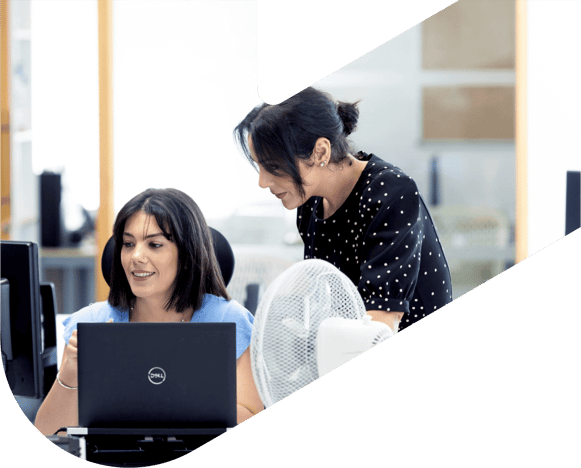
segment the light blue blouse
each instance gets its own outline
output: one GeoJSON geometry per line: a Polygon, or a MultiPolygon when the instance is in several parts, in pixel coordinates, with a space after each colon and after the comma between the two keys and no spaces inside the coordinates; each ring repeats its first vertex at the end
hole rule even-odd
{"type": "MultiPolygon", "coordinates": [[[[238,359],[248,347],[250,342],[254,318],[251,313],[236,301],[228,301],[223,298],[208,294],[204,298],[202,307],[193,314],[191,322],[236,322],[236,353],[238,359]]],[[[67,317],[63,322],[65,329],[63,337],[67,344],[74,330],[79,322],[107,322],[111,319],[115,322],[129,322],[129,314],[127,310],[120,310],[111,306],[108,302],[99,302],[90,305],[67,317]]]]}

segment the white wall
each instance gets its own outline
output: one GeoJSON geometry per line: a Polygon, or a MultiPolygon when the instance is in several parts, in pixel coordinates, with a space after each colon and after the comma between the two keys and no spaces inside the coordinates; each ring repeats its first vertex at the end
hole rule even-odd
{"type": "Polygon", "coordinates": [[[130,197],[150,187],[173,187],[183,190],[194,198],[208,218],[229,216],[240,204],[258,200],[270,200],[271,196],[258,187],[257,174],[233,144],[232,130],[254,106],[260,103],[256,85],[256,1],[187,2],[164,1],[141,2],[114,1],[114,113],[115,206],[118,210],[130,197]]]}
{"type": "Polygon", "coordinates": [[[424,86],[463,84],[475,86],[488,86],[500,82],[507,86],[514,85],[514,74],[512,70],[464,72],[422,70],[422,24],[418,24],[317,82],[315,86],[327,91],[337,99],[347,101],[360,101],[359,107],[360,113],[357,130],[350,137],[355,149],[370,152],[400,167],[415,179],[427,202],[430,194],[430,160],[434,155],[439,157],[440,191],[440,203],[447,205],[459,205],[500,209],[514,224],[515,208],[515,194],[514,189],[515,171],[513,142],[444,142],[432,143],[422,141],[422,90],[424,86]]]}
{"type": "MultiPolygon", "coordinates": [[[[149,187],[175,187],[191,195],[209,218],[227,216],[239,206],[250,202],[271,200],[272,196],[258,187],[256,174],[233,144],[232,129],[259,102],[256,81],[256,1],[132,1],[114,0],[113,5],[113,42],[114,156],[115,160],[114,205],[116,211],[133,196],[149,187]]],[[[64,171],[66,187],[72,199],[89,210],[97,210],[99,203],[99,163],[97,1],[32,0],[33,168],[37,174],[46,169],[64,171]]]]}
{"type": "Polygon", "coordinates": [[[527,5],[528,13],[528,68],[527,72],[528,168],[528,256],[565,236],[565,183],[567,170],[581,170],[581,146],[579,138],[581,130],[581,70],[579,56],[579,46],[581,42],[581,30],[578,25],[581,14],[581,0],[529,0],[527,5]]]}
{"type": "Polygon", "coordinates": [[[37,174],[45,170],[64,171],[64,184],[76,202],[89,209],[97,209],[99,202],[99,129],[97,0],[86,0],[74,2],[66,0],[31,0],[31,55],[32,161],[33,169],[37,174]]]}

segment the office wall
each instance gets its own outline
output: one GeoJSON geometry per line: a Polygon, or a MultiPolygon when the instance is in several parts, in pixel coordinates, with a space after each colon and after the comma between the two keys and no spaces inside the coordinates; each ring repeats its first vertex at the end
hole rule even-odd
{"type": "MultiPolygon", "coordinates": [[[[249,110],[260,101],[256,91],[255,13],[257,5],[252,1],[197,2],[136,2],[114,1],[113,6],[113,80],[114,130],[113,139],[115,164],[114,203],[116,211],[135,194],[149,187],[176,187],[190,194],[209,217],[229,215],[243,200],[263,200],[270,196],[259,189],[255,173],[233,145],[232,129],[249,110]]],[[[32,0],[33,58],[33,110],[34,140],[33,169],[37,174],[46,169],[64,171],[65,186],[73,200],[90,210],[97,210],[99,202],[98,167],[99,162],[97,44],[97,0],[74,2],[66,0],[32,0]]]]}
{"type": "Polygon", "coordinates": [[[434,215],[448,261],[451,266],[454,296],[458,297],[499,273],[514,262],[514,245],[511,234],[515,221],[515,149],[512,131],[514,127],[514,91],[515,85],[514,2],[489,0],[463,0],[405,31],[317,82],[316,86],[330,93],[338,100],[359,102],[360,116],[357,129],[350,137],[355,149],[371,152],[400,167],[414,179],[434,215]],[[432,158],[438,161],[437,197],[432,196],[433,181],[432,158]],[[425,98],[428,91],[440,105],[429,107],[425,98]],[[434,121],[446,123],[444,135],[439,132],[443,127],[433,125],[434,121]],[[431,113],[435,118],[430,127],[425,116],[431,113]],[[487,133],[487,128],[501,129],[500,133],[487,133]],[[471,125],[476,132],[467,131],[471,125]]]}
{"type": "Polygon", "coordinates": [[[564,236],[565,230],[565,183],[567,170],[581,170],[581,145],[578,138],[581,128],[581,67],[578,57],[581,32],[579,21],[581,14],[581,2],[568,0],[529,0],[527,4],[528,16],[528,62],[527,79],[528,95],[527,99],[528,139],[528,255],[533,254],[564,236]]]}
{"type": "Polygon", "coordinates": [[[267,200],[270,195],[258,187],[256,174],[234,145],[232,131],[239,121],[260,101],[256,91],[256,3],[247,1],[201,2],[131,2],[117,1],[113,3],[114,53],[114,104],[115,206],[117,211],[132,195],[150,187],[173,187],[183,190],[193,197],[208,218],[229,216],[238,206],[250,201],[267,200]]]}
{"type": "Polygon", "coordinates": [[[90,210],[98,209],[99,200],[99,134],[97,8],[97,0],[74,2],[66,0],[31,0],[31,58],[32,160],[32,169],[37,175],[44,170],[63,172],[65,188],[72,200],[90,210]]]}

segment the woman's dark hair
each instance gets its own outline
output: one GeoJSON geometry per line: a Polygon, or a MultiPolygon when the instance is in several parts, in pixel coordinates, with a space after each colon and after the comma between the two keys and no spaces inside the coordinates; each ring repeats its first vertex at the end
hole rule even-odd
{"type": "Polygon", "coordinates": [[[166,310],[173,309],[180,313],[192,306],[195,312],[201,307],[205,293],[229,299],[217,259],[214,252],[211,232],[200,209],[191,197],[176,189],[149,189],[132,198],[118,213],[113,229],[115,244],[111,274],[111,286],[108,301],[111,305],[123,309],[132,307],[135,300],[121,263],[121,251],[123,244],[123,234],[127,220],[138,211],[153,216],[166,238],[176,244],[178,251],[177,275],[173,287],[173,292],[165,306],[166,310]]]}
{"type": "Polygon", "coordinates": [[[350,150],[347,136],[355,130],[359,115],[356,103],[335,102],[330,95],[310,87],[277,105],[262,104],[254,108],[238,125],[234,130],[234,137],[248,159],[254,165],[259,164],[267,171],[276,176],[289,176],[300,194],[304,195],[303,181],[300,175],[297,159],[310,160],[316,141],[322,137],[327,138],[331,144],[331,163],[340,163],[346,159],[350,150]],[[250,136],[257,161],[252,159],[248,145],[248,136],[250,136]]]}

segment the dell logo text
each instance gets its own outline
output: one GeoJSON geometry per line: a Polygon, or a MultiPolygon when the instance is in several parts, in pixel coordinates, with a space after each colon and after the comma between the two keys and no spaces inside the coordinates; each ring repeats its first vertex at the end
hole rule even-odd
{"type": "Polygon", "coordinates": [[[153,367],[155,368],[150,369],[148,373],[148,378],[151,383],[155,385],[158,385],[164,382],[166,377],[166,373],[165,372],[162,368],[158,367],[153,367]]]}

